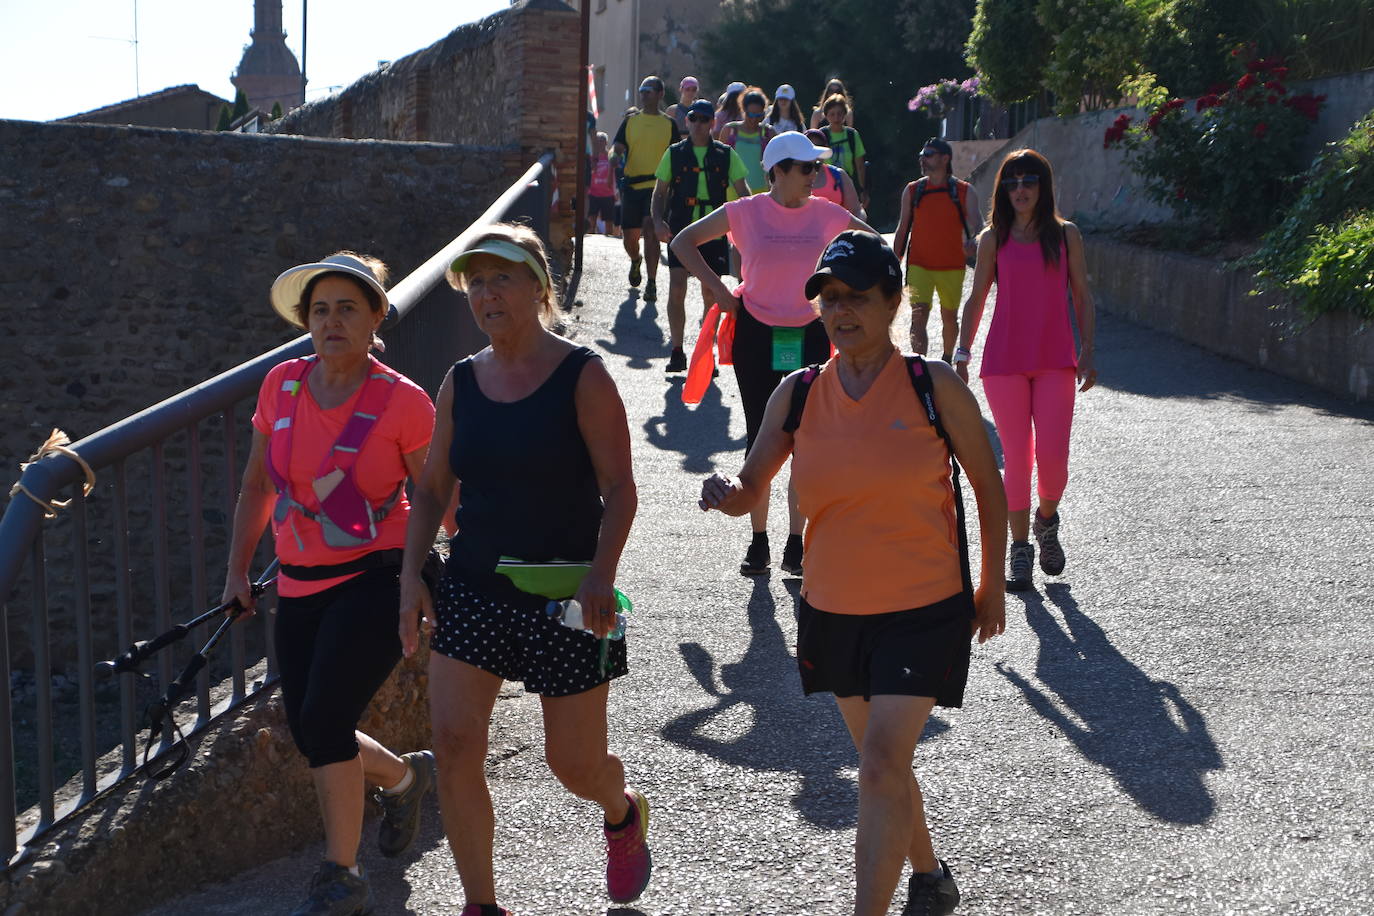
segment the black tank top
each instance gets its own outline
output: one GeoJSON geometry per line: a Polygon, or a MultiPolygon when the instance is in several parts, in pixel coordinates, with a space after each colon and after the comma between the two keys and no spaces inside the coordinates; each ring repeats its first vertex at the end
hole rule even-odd
{"type": "Polygon", "coordinates": [[[562,560],[591,561],[597,546],[603,505],[593,465],[579,428],[574,393],[582,368],[598,355],[584,346],[570,352],[542,385],[526,398],[510,403],[492,401],[480,391],[470,357],[453,366],[453,435],[449,453],[450,467],[461,483],[456,535],[451,542],[449,572],[469,584],[509,600],[524,595],[493,570],[502,555],[533,561],[562,560]]]}

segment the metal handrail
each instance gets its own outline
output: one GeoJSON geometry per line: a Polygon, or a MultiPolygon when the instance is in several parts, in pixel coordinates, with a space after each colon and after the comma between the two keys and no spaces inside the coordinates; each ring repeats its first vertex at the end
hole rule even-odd
{"type": "MultiPolygon", "coordinates": [[[[94,740],[86,718],[90,715],[89,603],[84,548],[77,548],[79,600],[85,604],[86,615],[78,615],[81,691],[84,790],[74,804],[62,812],[53,812],[51,702],[44,682],[51,672],[45,630],[47,613],[43,582],[43,508],[37,500],[49,502],[85,476],[81,464],[66,455],[54,454],[28,464],[19,480],[35,499],[17,493],[0,517],[0,611],[4,610],[28,563],[35,567],[35,665],[38,682],[40,765],[39,822],[22,840],[17,835],[18,813],[15,806],[13,720],[10,700],[8,615],[0,613],[0,742],[0,871],[19,863],[34,842],[95,799],[141,770],[127,756],[119,777],[96,786],[94,749],[85,745],[94,740]]],[[[200,423],[224,412],[228,426],[235,404],[255,395],[270,369],[284,360],[308,354],[312,348],[308,333],[75,442],[69,448],[94,469],[115,467],[115,516],[126,519],[123,461],[146,449],[153,449],[160,469],[160,448],[167,439],[200,423]]],[[[546,152],[461,233],[388,291],[402,322],[444,278],[452,259],[488,227],[516,213],[529,217],[534,228],[547,239],[551,181],[542,180],[553,171],[554,152],[546,152]]],[[[79,543],[85,539],[85,500],[72,503],[79,543]]],[[[233,708],[257,692],[243,690],[241,667],[236,667],[233,708]]],[[[120,630],[126,627],[127,582],[120,581],[120,630]]],[[[202,694],[201,713],[194,734],[210,721],[202,694]]],[[[227,429],[226,452],[232,465],[232,429],[227,429]]],[[[132,699],[124,701],[126,717],[132,710],[132,699]]],[[[116,563],[122,568],[127,579],[127,562],[116,563]]],[[[166,566],[164,556],[158,558],[159,568],[166,566]]],[[[156,511],[166,513],[160,501],[156,511]]]]}

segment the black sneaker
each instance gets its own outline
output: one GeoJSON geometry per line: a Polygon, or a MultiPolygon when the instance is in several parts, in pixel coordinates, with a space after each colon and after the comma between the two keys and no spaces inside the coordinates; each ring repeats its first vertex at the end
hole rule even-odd
{"type": "Polygon", "coordinates": [[[946,916],[954,911],[960,901],[960,894],[947,863],[940,859],[942,876],[938,878],[928,873],[913,874],[909,880],[909,894],[907,903],[902,912],[902,916],[946,916]]]}
{"type": "Polygon", "coordinates": [[[760,575],[766,572],[771,561],[769,546],[766,536],[762,537],[756,536],[747,551],[740,568],[741,575],[760,575]]]}
{"type": "Polygon", "coordinates": [[[1040,567],[1045,574],[1057,576],[1061,574],[1065,567],[1066,560],[1064,552],[1058,538],[1059,515],[1057,511],[1049,520],[1043,520],[1037,510],[1033,525],[1033,534],[1040,548],[1040,567]]]}
{"type": "Polygon", "coordinates": [[[687,359],[683,347],[676,347],[672,349],[665,373],[671,373],[684,372],[688,368],[687,359]]]}
{"type": "Polygon", "coordinates": [[[378,834],[378,847],[383,856],[393,858],[403,855],[413,844],[419,829],[421,803],[434,785],[434,759],[432,751],[426,750],[403,755],[401,759],[410,769],[413,775],[412,783],[406,791],[397,795],[388,795],[379,789],[374,792],[374,799],[381,808],[382,816],[378,834]]]}
{"type": "Polygon", "coordinates": [[[348,868],[326,860],[322,862],[311,882],[309,894],[305,902],[293,912],[292,916],[366,916],[372,912],[373,900],[368,884],[362,875],[353,875],[348,868]]]}
{"type": "Polygon", "coordinates": [[[803,539],[801,535],[789,535],[786,543],[780,564],[780,569],[784,572],[797,577],[803,574],[803,539]]]}
{"type": "Polygon", "coordinates": [[[628,280],[631,287],[638,287],[642,279],[641,268],[641,259],[636,258],[632,260],[631,266],[629,271],[628,280]]]}
{"type": "Polygon", "coordinates": [[[1035,551],[1033,546],[1027,541],[1013,541],[1009,549],[1010,575],[1005,587],[1011,591],[1024,591],[1033,589],[1032,573],[1035,551]]]}
{"type": "Polygon", "coordinates": [[[648,302],[656,301],[656,283],[655,278],[651,277],[646,281],[642,297],[643,301],[648,302]]]}

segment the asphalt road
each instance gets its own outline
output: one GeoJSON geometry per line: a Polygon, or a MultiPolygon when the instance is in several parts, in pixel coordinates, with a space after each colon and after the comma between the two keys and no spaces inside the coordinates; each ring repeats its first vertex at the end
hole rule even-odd
{"type": "MultiPolygon", "coordinates": [[[[1062,535],[1069,560],[1065,574],[1022,596],[1009,595],[1007,635],[976,649],[963,710],[937,710],[915,756],[939,853],[950,861],[963,892],[962,914],[1374,913],[1374,723],[1372,719],[1374,413],[1105,315],[1099,317],[1099,387],[1079,399],[1062,535]]],[[[857,759],[831,699],[802,697],[792,654],[797,579],[738,575],[748,522],[700,513],[694,504],[702,476],[740,464],[744,418],[728,371],[696,410],[682,407],[679,381],[665,381],[667,271],[662,267],[657,307],[626,293],[624,254],[617,241],[593,238],[568,332],[602,352],[628,406],[641,504],[618,584],[636,601],[630,637],[631,673],[611,691],[612,743],[652,806],[653,881],[633,908],[615,908],[605,899],[598,811],[564,792],[543,765],[538,699],[508,686],[493,721],[489,772],[498,816],[496,873],[502,902],[520,916],[719,914],[841,914],[851,911],[857,759]]],[[[381,859],[366,839],[364,853],[381,914],[459,912],[463,897],[435,810],[427,812],[416,858],[403,864],[381,859]]],[[[150,910],[147,914],[286,914],[302,896],[321,846],[150,910]]],[[[776,560],[785,531],[785,514],[776,512],[771,526],[776,560]]]]}

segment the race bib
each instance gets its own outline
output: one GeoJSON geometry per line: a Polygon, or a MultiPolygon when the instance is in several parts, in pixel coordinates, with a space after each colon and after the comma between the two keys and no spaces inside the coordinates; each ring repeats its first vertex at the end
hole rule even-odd
{"type": "Polygon", "coordinates": [[[775,371],[790,372],[801,368],[805,328],[772,327],[772,361],[771,368],[775,371]]]}

